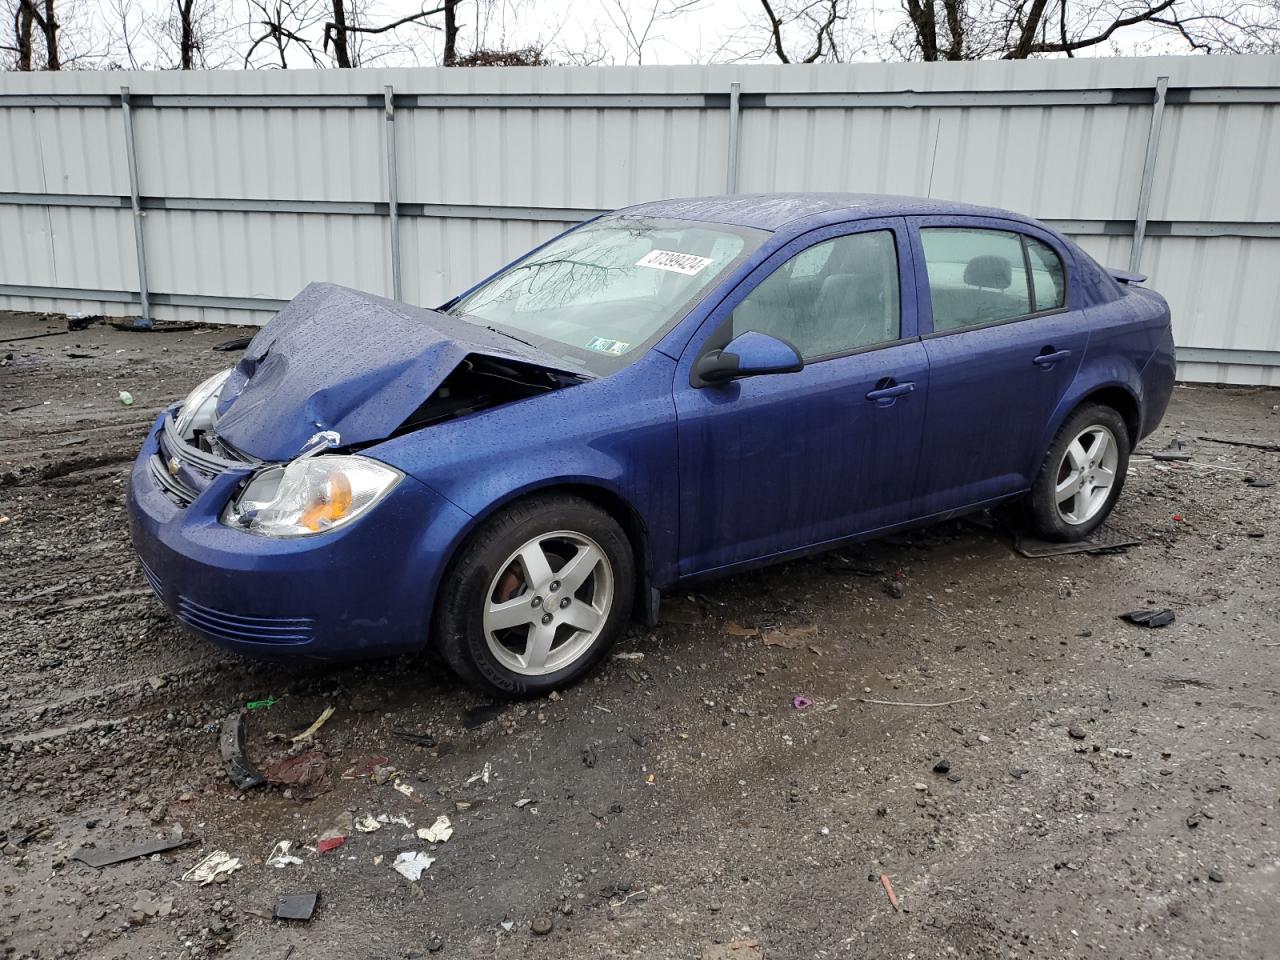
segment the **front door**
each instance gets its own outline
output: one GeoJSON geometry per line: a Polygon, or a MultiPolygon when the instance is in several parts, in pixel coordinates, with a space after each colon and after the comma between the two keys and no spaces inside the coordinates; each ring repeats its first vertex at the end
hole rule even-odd
{"type": "Polygon", "coordinates": [[[915,289],[905,221],[896,218],[827,227],[796,239],[771,256],[712,313],[681,358],[675,388],[679,444],[681,574],[700,573],[835,540],[909,519],[929,382],[928,359],[915,331],[915,289]],[[789,341],[805,360],[804,370],[794,373],[747,377],[721,384],[695,385],[689,371],[700,356],[750,329],[789,341]]]}
{"type": "Polygon", "coordinates": [[[919,504],[922,515],[938,514],[1013,494],[1030,487],[1045,451],[1040,447],[1044,430],[1079,367],[1089,338],[1082,312],[1070,303],[1066,252],[1058,250],[1051,237],[1005,221],[977,219],[961,222],[920,218],[916,250],[921,290],[921,326],[930,369],[930,391],[919,480],[919,504]]]}

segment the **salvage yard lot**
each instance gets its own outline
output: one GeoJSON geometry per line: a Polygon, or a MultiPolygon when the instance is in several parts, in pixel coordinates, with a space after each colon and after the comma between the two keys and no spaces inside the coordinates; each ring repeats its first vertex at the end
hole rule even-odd
{"type": "Polygon", "coordinates": [[[251,663],[188,638],[151,595],[129,549],[122,496],[129,463],[156,413],[239,355],[211,351],[237,329],[141,334],[103,329],[24,340],[5,339],[63,330],[63,320],[0,314],[0,924],[0,955],[52,957],[336,957],[757,957],[1273,957],[1280,938],[1280,717],[1280,486],[1250,486],[1245,479],[1280,479],[1280,453],[1200,437],[1280,443],[1280,391],[1180,387],[1162,428],[1139,449],[1110,528],[1145,541],[1123,554],[1026,560],[994,531],[966,520],[706,585],[697,594],[666,598],[657,629],[633,628],[601,671],[553,698],[490,709],[427,654],[360,666],[251,663]],[[217,724],[247,702],[276,700],[247,713],[247,755],[263,770],[304,751],[319,780],[238,791],[219,756],[217,724]],[[194,842],[157,856],[96,869],[72,858],[81,847],[116,848],[174,835],[194,842]],[[243,865],[208,887],[181,880],[187,870],[218,849],[243,865]],[[448,815],[454,835],[434,846],[395,821],[363,833],[351,821],[384,814],[424,829],[448,815]],[[270,920],[277,896],[320,892],[310,921],[270,920]],[[1173,608],[1177,621],[1158,631],[1120,622],[1116,614],[1149,606],[1173,608]],[[436,860],[415,883],[391,867],[402,852],[427,850],[436,860]],[[1194,457],[1186,466],[1144,459],[1177,435],[1194,457]],[[293,840],[302,863],[277,868],[264,863],[278,841],[293,840]],[[308,742],[292,743],[330,705],[335,711],[308,742]],[[349,837],[329,853],[313,849],[327,831],[349,837]],[[880,875],[887,875],[903,910],[893,909],[880,875]]]}

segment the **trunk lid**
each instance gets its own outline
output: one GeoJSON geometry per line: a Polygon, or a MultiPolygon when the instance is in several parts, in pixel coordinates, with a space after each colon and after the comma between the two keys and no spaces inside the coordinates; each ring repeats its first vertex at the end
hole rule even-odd
{"type": "Polygon", "coordinates": [[[470,354],[535,365],[571,375],[581,374],[559,357],[455,317],[327,283],[312,283],[270,320],[253,339],[224,386],[218,406],[217,434],[238,449],[263,460],[282,461],[296,457],[316,433],[330,429],[340,434],[342,446],[374,442],[390,436],[470,354]]]}

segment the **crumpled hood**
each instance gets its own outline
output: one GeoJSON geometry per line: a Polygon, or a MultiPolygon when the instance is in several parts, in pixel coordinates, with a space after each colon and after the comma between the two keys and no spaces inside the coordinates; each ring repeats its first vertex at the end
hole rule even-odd
{"type": "Polygon", "coordinates": [[[319,430],[338,431],[343,445],[381,440],[392,434],[470,353],[531,363],[554,370],[574,372],[565,361],[497,333],[434,310],[420,308],[328,283],[311,283],[270,320],[254,338],[226,382],[218,404],[217,434],[241,451],[264,460],[283,461],[296,457],[319,430]]]}

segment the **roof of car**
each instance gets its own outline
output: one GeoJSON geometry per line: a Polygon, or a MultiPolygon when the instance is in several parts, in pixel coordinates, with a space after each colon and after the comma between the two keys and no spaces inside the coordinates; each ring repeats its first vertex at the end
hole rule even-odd
{"type": "Polygon", "coordinates": [[[643,203],[615,211],[620,214],[694,220],[773,230],[804,220],[830,220],[829,214],[848,211],[851,219],[912,215],[916,216],[949,214],[1028,219],[1005,210],[937,199],[885,194],[795,192],[783,193],[740,194],[668,199],[643,203]]]}

